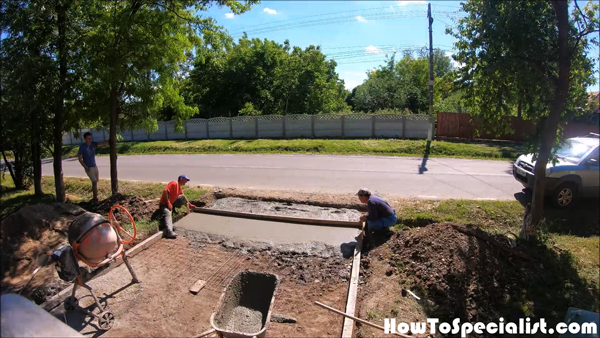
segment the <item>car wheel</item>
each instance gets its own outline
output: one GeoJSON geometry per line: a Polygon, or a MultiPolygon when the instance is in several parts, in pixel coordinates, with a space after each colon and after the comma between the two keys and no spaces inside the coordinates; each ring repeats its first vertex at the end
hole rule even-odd
{"type": "Polygon", "coordinates": [[[557,187],[554,193],[553,199],[553,203],[556,207],[561,208],[565,208],[570,206],[574,204],[574,201],[576,197],[578,189],[578,186],[572,183],[564,183],[557,187]]]}

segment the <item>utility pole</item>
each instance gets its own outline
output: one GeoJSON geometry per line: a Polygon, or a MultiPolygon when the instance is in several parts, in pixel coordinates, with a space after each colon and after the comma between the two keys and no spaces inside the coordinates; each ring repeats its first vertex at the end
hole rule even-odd
{"type": "Polygon", "coordinates": [[[434,130],[433,104],[433,88],[434,84],[433,61],[433,50],[432,33],[432,29],[433,19],[431,13],[431,5],[429,2],[428,6],[428,10],[427,14],[429,25],[429,86],[429,114],[430,126],[428,134],[428,141],[432,141],[434,130]]]}
{"type": "Polygon", "coordinates": [[[434,20],[431,15],[431,5],[429,2],[428,6],[428,10],[427,14],[429,23],[429,78],[429,114],[433,116],[433,87],[434,83],[433,62],[433,53],[432,30],[432,24],[434,20]]]}

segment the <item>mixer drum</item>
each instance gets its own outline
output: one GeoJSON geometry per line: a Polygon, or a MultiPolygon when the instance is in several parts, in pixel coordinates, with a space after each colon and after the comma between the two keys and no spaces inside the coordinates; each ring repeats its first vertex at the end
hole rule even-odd
{"type": "Polygon", "coordinates": [[[69,228],[68,235],[69,243],[76,248],[75,241],[78,245],[78,254],[87,260],[94,263],[100,262],[118,250],[119,245],[117,239],[117,234],[109,222],[105,218],[98,214],[86,212],[75,219],[71,224],[69,228]]]}

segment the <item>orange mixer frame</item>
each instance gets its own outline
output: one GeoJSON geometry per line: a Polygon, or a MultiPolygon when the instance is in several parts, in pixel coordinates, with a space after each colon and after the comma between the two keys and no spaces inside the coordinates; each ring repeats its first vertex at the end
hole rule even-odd
{"type": "MultiPolygon", "coordinates": [[[[80,243],[74,241],[71,245],[76,258],[91,267],[100,268],[106,265],[121,256],[129,271],[132,276],[132,283],[140,283],[140,282],[128,260],[128,258],[124,249],[124,244],[129,244],[134,242],[137,233],[135,222],[132,216],[123,206],[115,205],[109,210],[109,222],[115,233],[116,231],[118,248],[115,252],[100,262],[91,262],[83,257],[79,252],[79,247],[85,240],[80,243]],[[122,210],[129,218],[133,227],[133,234],[128,233],[125,229],[123,229],[114,215],[114,210],[122,210]],[[124,241],[121,237],[121,233],[125,233],[129,237],[129,241],[124,241]]],[[[64,306],[67,311],[71,311],[76,309],[98,319],[98,326],[103,330],[109,330],[114,325],[114,316],[111,311],[101,305],[98,299],[93,292],[91,287],[84,282],[80,274],[75,280],[71,295],[66,298],[64,302],[64,306]],[[82,286],[88,290],[92,296],[97,307],[101,311],[99,315],[79,306],[78,300],[75,296],[76,292],[78,286],[82,286]]]]}

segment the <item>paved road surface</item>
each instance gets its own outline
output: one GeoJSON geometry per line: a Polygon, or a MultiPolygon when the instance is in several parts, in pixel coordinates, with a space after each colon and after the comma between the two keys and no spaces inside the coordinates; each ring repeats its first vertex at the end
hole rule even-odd
{"type": "MultiPolygon", "coordinates": [[[[192,179],[191,183],[196,185],[313,192],[351,193],[362,187],[367,187],[379,194],[430,199],[490,199],[511,200],[523,187],[512,177],[510,161],[495,161],[437,158],[430,158],[425,161],[419,158],[359,156],[299,155],[172,155],[118,156],[119,179],[161,182],[173,181],[182,172],[192,179]]],[[[63,160],[65,176],[86,177],[85,172],[76,159],[63,160]]],[[[106,179],[110,177],[109,158],[104,156],[96,158],[100,173],[100,177],[106,179]]],[[[52,175],[52,162],[43,164],[43,174],[52,175]]]]}

